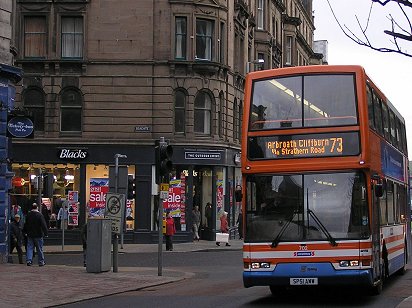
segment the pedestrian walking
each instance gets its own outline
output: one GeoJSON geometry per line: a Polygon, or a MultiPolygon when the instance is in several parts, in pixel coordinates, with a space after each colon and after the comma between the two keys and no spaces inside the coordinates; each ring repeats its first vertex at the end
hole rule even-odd
{"type": "Polygon", "coordinates": [[[84,267],[86,267],[86,263],[87,245],[87,224],[86,222],[83,226],[81,234],[82,243],[83,251],[83,257],[84,267]]]}
{"type": "Polygon", "coordinates": [[[176,231],[175,226],[174,219],[171,215],[171,214],[170,210],[167,210],[166,213],[166,231],[165,235],[166,243],[166,250],[168,251],[172,251],[173,249],[173,240],[172,238],[176,231]]]}
{"type": "MultiPolygon", "coordinates": [[[[220,226],[221,232],[222,233],[229,233],[229,230],[227,216],[228,213],[224,211],[220,218],[221,224],[221,228],[220,226]]],[[[216,245],[219,246],[220,246],[220,242],[216,242],[216,245]]],[[[231,246],[227,241],[226,246],[231,246]]]]}
{"type": "Polygon", "coordinates": [[[62,229],[66,230],[67,229],[68,221],[68,207],[66,204],[60,208],[59,213],[58,211],[57,219],[60,223],[59,224],[61,228],[62,229]]]}
{"type": "Polygon", "coordinates": [[[19,214],[15,214],[10,226],[10,237],[11,241],[10,246],[10,254],[12,254],[15,247],[18,255],[18,259],[20,264],[23,264],[23,254],[22,250],[23,238],[23,234],[22,230],[20,226],[20,216],[19,214]]]}
{"type": "Polygon", "coordinates": [[[240,209],[240,211],[238,215],[237,222],[239,237],[239,239],[243,239],[243,218],[242,209],[240,209]]]}
{"type": "Polygon", "coordinates": [[[42,203],[41,206],[41,212],[45,219],[46,225],[49,230],[50,227],[50,215],[49,210],[46,205],[47,204],[42,203]]]}
{"type": "Polygon", "coordinates": [[[27,266],[31,266],[33,261],[33,252],[35,246],[38,253],[38,263],[40,267],[45,265],[43,249],[43,237],[48,235],[48,231],[45,220],[43,216],[39,211],[37,203],[33,203],[31,211],[27,214],[26,221],[24,227],[24,233],[27,234],[27,245],[26,260],[27,266]]]}
{"type": "Polygon", "coordinates": [[[194,240],[200,241],[199,230],[201,222],[201,214],[199,210],[199,206],[196,205],[193,210],[192,213],[193,228],[194,234],[194,240]]]}
{"type": "Polygon", "coordinates": [[[236,203],[241,203],[242,201],[242,189],[241,185],[236,185],[235,194],[235,199],[236,203]]]}
{"type": "Polygon", "coordinates": [[[207,222],[207,227],[210,229],[214,228],[213,227],[212,221],[213,217],[212,212],[212,204],[209,202],[207,202],[205,209],[205,215],[207,222]]]}

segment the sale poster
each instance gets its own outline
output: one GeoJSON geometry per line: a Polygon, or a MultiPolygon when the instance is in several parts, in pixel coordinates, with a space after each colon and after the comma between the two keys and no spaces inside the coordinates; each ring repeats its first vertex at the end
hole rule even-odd
{"type": "Polygon", "coordinates": [[[71,202],[78,202],[78,191],[69,191],[68,194],[68,201],[71,202]]]}
{"type": "Polygon", "coordinates": [[[69,213],[73,213],[74,215],[74,213],[78,214],[79,210],[79,203],[77,202],[69,201],[68,204],[68,211],[69,213]]]}
{"type": "Polygon", "coordinates": [[[180,217],[180,221],[181,225],[187,224],[186,223],[186,202],[185,198],[186,184],[186,179],[184,173],[181,173],[181,178],[180,176],[181,182],[181,196],[180,211],[181,215],[180,217]]]}
{"type": "Polygon", "coordinates": [[[96,217],[100,216],[103,217],[105,211],[106,195],[109,190],[109,178],[90,178],[90,186],[89,209],[89,213],[90,217],[96,217]]]}
{"type": "Polygon", "coordinates": [[[181,180],[179,179],[174,179],[176,180],[171,180],[169,184],[168,199],[163,200],[163,205],[164,211],[169,210],[171,213],[172,217],[181,217],[181,213],[180,209],[181,203],[181,180]]]}
{"type": "Polygon", "coordinates": [[[217,190],[216,203],[217,213],[220,213],[223,209],[224,194],[223,189],[223,180],[218,179],[216,182],[217,190]]]}
{"type": "Polygon", "coordinates": [[[68,225],[71,226],[78,226],[78,215],[76,214],[69,213],[68,216],[68,225]]]}

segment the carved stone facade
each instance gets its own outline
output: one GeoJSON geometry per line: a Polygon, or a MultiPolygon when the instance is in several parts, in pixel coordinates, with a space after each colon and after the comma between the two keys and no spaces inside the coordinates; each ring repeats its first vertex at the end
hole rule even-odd
{"type": "Polygon", "coordinates": [[[319,63],[319,57],[312,51],[313,21],[310,10],[312,1],[284,0],[254,0],[218,1],[214,0],[182,1],[177,0],[161,1],[123,1],[121,7],[117,2],[80,0],[74,1],[32,1],[18,0],[17,32],[18,64],[25,72],[24,86],[18,92],[17,102],[22,104],[26,88],[37,87],[43,91],[45,96],[44,127],[36,133],[36,140],[60,141],[65,137],[84,142],[103,142],[109,137],[137,144],[135,125],[151,125],[151,133],[138,136],[139,141],[152,142],[160,136],[165,136],[179,143],[219,143],[230,148],[239,146],[239,140],[235,138],[233,100],[243,101],[243,81],[247,66],[253,70],[250,63],[260,57],[265,60],[264,69],[289,65],[319,63]],[[61,131],[60,115],[62,90],[68,86],[78,88],[83,98],[82,126],[75,134],[61,131]],[[210,133],[197,134],[194,129],[194,99],[201,89],[209,90],[215,107],[211,116],[210,133]],[[70,16],[78,19],[80,29],[75,30],[81,39],[81,54],[71,57],[63,57],[64,24],[70,16]],[[176,133],[174,129],[174,92],[179,87],[188,91],[184,131],[176,133]],[[39,17],[35,22],[41,27],[41,17],[45,20],[43,51],[39,54],[30,55],[28,21],[33,16],[39,17]],[[176,30],[178,17],[186,24],[184,38],[185,54],[183,58],[176,56],[177,43],[180,39],[176,30]],[[286,48],[285,41],[291,38],[291,64],[285,60],[286,48]],[[207,58],[196,55],[200,48],[209,48],[207,58]],[[221,108],[218,101],[223,93],[225,106],[221,108]],[[122,121],[111,121],[113,111],[122,121]],[[219,124],[218,109],[224,111],[219,124]],[[210,31],[210,33],[196,33],[196,29],[210,31]]]}
{"type": "MultiPolygon", "coordinates": [[[[225,181],[238,182],[239,168],[233,161],[233,155],[240,151],[241,115],[245,74],[255,59],[261,57],[265,60],[264,69],[285,65],[285,35],[293,35],[293,65],[297,65],[298,49],[308,65],[317,59],[310,46],[314,28],[311,12],[297,0],[293,0],[293,9],[289,11],[289,0],[138,0],[107,1],[101,0],[70,0],[48,1],[17,0],[16,33],[17,63],[25,72],[23,85],[17,90],[16,103],[34,114],[36,130],[33,140],[16,141],[16,161],[22,166],[30,162],[22,153],[33,144],[56,147],[68,145],[86,147],[106,147],[120,153],[124,147],[149,149],[153,152],[137,151],[146,157],[128,157],[127,164],[136,166],[136,176],[146,176],[151,183],[151,167],[154,163],[153,151],[156,140],[164,136],[175,148],[174,164],[187,169],[205,166],[214,170],[216,163],[211,160],[189,161],[186,155],[187,149],[200,149],[222,153],[217,164],[228,169],[225,181]]],[[[85,164],[111,164],[111,152],[105,156],[101,153],[89,156],[85,164]]],[[[46,160],[32,156],[31,160],[55,165],[60,162],[51,158],[46,160]]],[[[226,207],[229,203],[231,185],[226,185],[226,207]]],[[[142,189],[138,192],[147,194],[146,200],[150,204],[150,192],[142,189]]],[[[83,196],[82,202],[87,203],[87,191],[83,196]]],[[[135,229],[147,228],[144,222],[135,229]]],[[[215,198],[216,190],[211,190],[211,198],[215,198]]]]}
{"type": "Polygon", "coordinates": [[[14,49],[11,44],[12,38],[12,29],[13,21],[14,1],[0,1],[0,181],[2,184],[0,188],[0,263],[4,263],[8,261],[9,245],[8,237],[10,205],[9,198],[9,191],[11,188],[11,183],[12,173],[9,167],[10,157],[10,138],[7,134],[8,121],[8,117],[14,109],[15,89],[15,84],[19,82],[22,74],[21,70],[13,66],[14,49]]]}

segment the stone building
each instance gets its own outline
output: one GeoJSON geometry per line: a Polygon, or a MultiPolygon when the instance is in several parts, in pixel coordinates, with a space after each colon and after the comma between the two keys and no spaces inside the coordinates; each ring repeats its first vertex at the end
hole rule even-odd
{"type": "Polygon", "coordinates": [[[101,215],[104,202],[101,197],[107,189],[108,169],[114,162],[114,154],[127,155],[119,161],[127,166],[128,176],[134,180],[136,198],[127,201],[127,241],[140,242],[156,241],[158,197],[154,181],[155,143],[162,136],[173,146],[174,173],[170,185],[168,202],[163,205],[172,208],[179,231],[175,240],[191,240],[191,211],[194,204],[199,205],[205,222],[205,204],[210,201],[213,205],[213,222],[203,233],[204,238],[214,239],[211,230],[219,228],[219,211],[227,210],[232,224],[236,219],[239,208],[233,199],[234,188],[241,180],[239,162],[244,82],[246,71],[296,65],[320,64],[322,56],[313,52],[313,33],[312,0],[167,0],[76,0],[44,1],[18,0],[17,4],[16,29],[17,64],[25,73],[22,86],[18,88],[16,103],[33,116],[35,128],[34,138],[13,141],[13,169],[17,177],[25,179],[25,184],[13,187],[13,201],[24,207],[39,195],[30,179],[40,175],[44,177],[43,196],[51,211],[55,212],[61,205],[61,200],[78,191],[78,205],[69,222],[73,227],[83,224],[88,216],[101,215]]]}
{"type": "Polygon", "coordinates": [[[12,32],[14,1],[0,1],[0,263],[5,263],[7,259],[9,247],[8,243],[9,215],[9,197],[8,192],[11,187],[11,181],[12,175],[9,164],[9,139],[6,133],[7,121],[8,117],[14,109],[15,89],[15,85],[20,81],[22,73],[21,70],[13,66],[14,48],[12,42],[12,32]]]}

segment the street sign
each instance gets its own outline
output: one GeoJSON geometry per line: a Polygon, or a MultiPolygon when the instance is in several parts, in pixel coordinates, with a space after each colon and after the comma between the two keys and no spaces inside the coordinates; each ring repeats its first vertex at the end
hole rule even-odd
{"type": "Polygon", "coordinates": [[[112,233],[120,234],[122,230],[123,220],[123,214],[125,210],[125,194],[118,194],[109,192],[106,196],[105,217],[112,220],[112,233]]]}
{"type": "Polygon", "coordinates": [[[162,200],[168,199],[169,184],[165,183],[161,183],[160,186],[160,199],[164,199],[162,200]]]}
{"type": "Polygon", "coordinates": [[[167,183],[161,183],[160,186],[160,191],[168,191],[169,189],[169,184],[167,183]]]}

